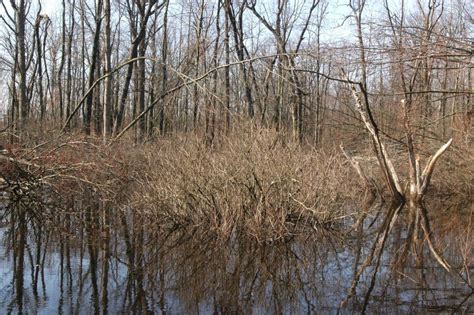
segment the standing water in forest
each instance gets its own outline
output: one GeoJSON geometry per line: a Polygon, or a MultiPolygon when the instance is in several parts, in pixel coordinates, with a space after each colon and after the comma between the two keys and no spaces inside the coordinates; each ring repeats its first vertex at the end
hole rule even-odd
{"type": "Polygon", "coordinates": [[[473,0],[380,1],[376,0],[93,0],[0,0],[0,313],[113,313],[233,313],[469,313],[474,311],[474,215],[474,118],[473,0]]]}
{"type": "MultiPolygon", "coordinates": [[[[327,153],[301,148],[297,142],[264,146],[273,133],[260,133],[251,137],[229,138],[211,151],[204,142],[178,138],[134,150],[126,150],[65,138],[55,144],[24,151],[22,157],[2,161],[4,195],[0,216],[1,225],[0,234],[0,309],[5,312],[46,313],[256,313],[385,312],[470,312],[474,306],[472,279],[474,274],[473,231],[474,208],[469,200],[470,186],[457,183],[459,178],[452,178],[447,164],[442,162],[437,174],[443,181],[434,180],[432,193],[423,204],[428,214],[431,233],[428,240],[410,207],[393,208],[387,193],[375,194],[363,185],[350,163],[357,159],[366,176],[375,183],[382,180],[373,159],[348,158],[340,151],[327,153]],[[395,209],[398,217],[384,237],[387,218],[395,209]],[[440,262],[440,258],[450,267],[448,271],[440,262]]],[[[444,161],[459,160],[456,154],[447,151],[444,161]]],[[[393,159],[396,167],[403,160],[393,159]]]]}
{"type": "Polygon", "coordinates": [[[354,297],[344,304],[353,279],[357,257],[368,250],[366,243],[377,227],[367,227],[363,235],[342,234],[338,229],[317,228],[306,235],[297,235],[282,240],[262,242],[244,235],[236,228],[227,239],[218,239],[206,229],[177,229],[165,232],[144,219],[112,217],[105,226],[99,218],[81,218],[82,214],[75,212],[63,215],[54,222],[20,222],[21,218],[10,213],[10,222],[2,224],[0,231],[0,308],[3,313],[64,313],[68,314],[91,313],[169,313],[173,314],[194,313],[284,313],[359,312],[365,302],[367,312],[399,313],[440,312],[468,313],[474,309],[473,291],[468,283],[474,274],[474,267],[464,248],[472,241],[472,227],[462,227],[457,216],[438,214],[445,229],[442,234],[445,258],[466,277],[464,282],[455,274],[447,273],[430,255],[426,249],[420,248],[416,256],[406,254],[403,245],[406,241],[406,230],[402,225],[396,226],[386,245],[373,291],[367,302],[365,295],[371,280],[371,264],[362,276],[354,297]]]}

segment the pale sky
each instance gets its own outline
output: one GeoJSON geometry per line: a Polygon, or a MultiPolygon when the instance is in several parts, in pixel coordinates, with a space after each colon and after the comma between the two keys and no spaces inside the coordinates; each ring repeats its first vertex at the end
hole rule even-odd
{"type": "MultiPolygon", "coordinates": [[[[347,6],[348,0],[329,0],[329,7],[328,11],[326,24],[331,26],[326,31],[328,36],[333,37],[346,37],[349,35],[348,26],[347,28],[348,23],[346,21],[345,26],[340,27],[339,25],[345,17],[349,12],[347,6]]],[[[58,16],[61,12],[61,0],[43,0],[42,3],[43,8],[41,13],[46,14],[51,17],[58,16]]],[[[11,1],[0,0],[0,1],[4,1],[8,9],[10,7],[9,2],[11,1]]],[[[270,3],[274,0],[264,0],[268,3],[270,3]]],[[[2,9],[0,7],[0,14],[2,13],[2,9]]],[[[209,0],[212,1],[218,1],[216,0],[209,0]]]]}
{"type": "MultiPolygon", "coordinates": [[[[325,38],[333,40],[336,39],[351,38],[354,33],[349,20],[345,21],[343,26],[341,25],[342,21],[346,18],[350,11],[348,7],[349,0],[328,0],[329,4],[327,16],[323,28],[322,33],[323,41],[325,38]]],[[[42,13],[51,17],[58,16],[61,11],[61,0],[42,0],[43,8],[42,13]]],[[[368,0],[364,14],[368,17],[381,12],[383,0],[368,0]]],[[[390,6],[394,9],[400,6],[401,0],[388,0],[390,6]]],[[[414,0],[406,0],[405,4],[407,8],[414,8],[416,1],[414,0]]],[[[270,3],[275,0],[256,0],[259,1],[270,3]]],[[[175,2],[177,0],[171,0],[171,3],[175,2]]],[[[211,1],[218,1],[216,0],[208,0],[211,1]]],[[[6,1],[7,5],[9,1],[6,1]]]]}

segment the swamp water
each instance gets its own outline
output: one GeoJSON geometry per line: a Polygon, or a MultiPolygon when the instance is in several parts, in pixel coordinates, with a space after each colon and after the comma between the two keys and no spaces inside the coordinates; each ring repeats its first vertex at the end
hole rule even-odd
{"type": "MultiPolygon", "coordinates": [[[[350,289],[354,275],[354,265],[359,249],[363,258],[367,255],[370,246],[360,248],[360,244],[369,244],[377,228],[367,226],[361,238],[353,237],[357,233],[342,232],[335,228],[324,229],[314,228],[290,238],[274,241],[259,241],[234,229],[227,239],[218,239],[214,233],[198,228],[186,227],[161,228],[144,214],[139,218],[133,215],[92,217],[86,213],[62,213],[46,218],[39,214],[23,216],[3,208],[4,215],[0,230],[0,314],[92,314],[97,313],[176,314],[281,314],[360,313],[374,268],[371,264],[362,275],[354,297],[343,303],[350,289]]],[[[449,274],[433,259],[425,244],[415,259],[412,250],[403,254],[402,246],[407,230],[400,221],[393,229],[381,257],[380,267],[367,306],[367,312],[396,314],[415,313],[468,313],[474,311],[474,295],[468,284],[474,273],[471,244],[465,229],[450,228],[442,235],[436,235],[445,257],[457,271],[449,274]],[[396,263],[404,255],[408,257],[403,263],[396,263]],[[466,281],[455,274],[460,272],[466,281]]]]}

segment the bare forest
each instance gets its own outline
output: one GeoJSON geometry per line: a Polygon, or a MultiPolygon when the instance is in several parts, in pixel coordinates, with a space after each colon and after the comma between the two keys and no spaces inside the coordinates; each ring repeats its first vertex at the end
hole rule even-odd
{"type": "Polygon", "coordinates": [[[385,312],[389,313],[433,311],[467,313],[474,310],[474,22],[474,2],[467,0],[60,0],[4,0],[0,6],[0,249],[0,273],[12,275],[0,284],[0,309],[22,313],[54,310],[60,313],[254,313],[385,312]],[[61,286],[60,301],[52,301],[50,288],[61,286]],[[59,280],[47,280],[52,272],[59,280]],[[83,306],[79,300],[89,295],[83,306]]]}

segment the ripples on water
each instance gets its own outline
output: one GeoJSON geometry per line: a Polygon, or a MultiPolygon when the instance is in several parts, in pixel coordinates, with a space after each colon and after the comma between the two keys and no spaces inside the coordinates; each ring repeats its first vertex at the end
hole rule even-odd
{"type": "MultiPolygon", "coordinates": [[[[11,211],[4,217],[0,230],[0,313],[48,314],[53,313],[76,314],[107,313],[168,313],[173,314],[196,313],[294,314],[307,313],[351,313],[360,311],[370,279],[371,266],[363,275],[355,297],[342,307],[354,275],[354,262],[358,243],[351,234],[325,230],[306,232],[287,240],[261,243],[234,230],[231,237],[225,240],[217,238],[208,231],[190,228],[162,229],[151,220],[134,216],[89,216],[81,212],[63,213],[55,217],[30,216],[23,221],[11,211]]],[[[384,252],[381,266],[367,311],[372,313],[467,312],[474,310],[472,290],[457,277],[444,271],[431,257],[428,251],[422,253],[415,259],[410,251],[403,267],[395,262],[402,252],[402,246],[406,231],[401,224],[394,229],[384,252]]],[[[453,230],[443,237],[446,258],[459,270],[466,261],[471,265],[466,267],[469,277],[473,277],[472,252],[468,252],[468,260],[462,260],[459,236],[464,230],[453,230]]],[[[373,231],[367,229],[362,244],[368,244],[373,231]]],[[[369,250],[362,248],[363,254],[369,250]]]]}

